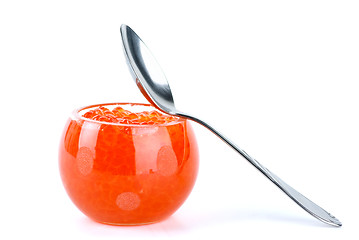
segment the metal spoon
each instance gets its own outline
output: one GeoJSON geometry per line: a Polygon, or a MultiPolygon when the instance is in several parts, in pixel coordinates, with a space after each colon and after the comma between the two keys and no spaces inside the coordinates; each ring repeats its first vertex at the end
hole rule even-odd
{"type": "Polygon", "coordinates": [[[323,222],[333,226],[339,227],[343,224],[332,215],[298,192],[250,156],[243,150],[237,146],[222,134],[206,123],[199,119],[191,115],[178,111],[175,106],[170,87],[165,76],[157,62],[147,47],[137,34],[132,29],[126,25],[121,25],[121,31],[122,39],[126,58],[132,75],[138,87],[147,100],[160,110],[168,114],[183,117],[194,121],[202,125],[210,130],[241,155],[247,160],[285,193],[301,207],[313,216],[323,222]]]}

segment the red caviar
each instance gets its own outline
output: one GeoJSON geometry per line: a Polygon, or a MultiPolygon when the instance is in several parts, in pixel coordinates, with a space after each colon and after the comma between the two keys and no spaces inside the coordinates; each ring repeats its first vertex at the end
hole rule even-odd
{"type": "Polygon", "coordinates": [[[74,116],[70,118],[66,126],[60,143],[59,160],[61,177],[66,190],[74,204],[86,215],[96,221],[105,223],[125,225],[134,224],[145,224],[159,221],[173,214],[185,201],[194,185],[198,169],[198,150],[194,134],[190,125],[186,120],[160,113],[148,105],[138,104],[104,104],[93,107],[88,107],[75,112],[74,116]],[[139,112],[131,111],[134,106],[140,106],[147,110],[139,112]]]}
{"type": "Polygon", "coordinates": [[[163,114],[155,110],[149,111],[144,111],[136,113],[124,109],[120,106],[115,107],[111,112],[108,108],[102,106],[97,107],[97,108],[90,110],[82,116],[94,120],[108,122],[112,123],[129,124],[151,125],[156,124],[162,124],[174,121],[179,118],[168,115],[163,114]]]}

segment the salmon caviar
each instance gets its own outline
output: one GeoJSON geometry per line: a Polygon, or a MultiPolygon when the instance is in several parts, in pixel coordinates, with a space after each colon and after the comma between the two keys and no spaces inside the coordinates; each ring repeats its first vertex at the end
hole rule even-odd
{"type": "Polygon", "coordinates": [[[83,114],[83,117],[88,118],[94,120],[108,122],[112,123],[129,124],[149,125],[158,124],[162,124],[177,120],[177,118],[172,116],[163,114],[155,110],[149,111],[145,111],[134,113],[119,106],[115,107],[111,112],[107,107],[101,106],[87,112],[83,114]]]}
{"type": "Polygon", "coordinates": [[[135,225],[153,223],[164,219],[171,215],[181,206],[192,190],[196,179],[198,168],[198,152],[196,140],[190,124],[185,120],[163,114],[148,105],[136,104],[129,106],[122,104],[104,104],[78,110],[68,121],[63,133],[59,150],[59,162],[61,177],[65,188],[73,203],[86,215],[96,221],[109,224],[122,225],[135,225]],[[145,109],[145,111],[131,111],[137,105],[145,109]]]}

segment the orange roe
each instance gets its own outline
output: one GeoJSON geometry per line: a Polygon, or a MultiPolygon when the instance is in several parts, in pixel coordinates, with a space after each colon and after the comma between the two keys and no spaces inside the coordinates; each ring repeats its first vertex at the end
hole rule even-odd
{"type": "Polygon", "coordinates": [[[146,111],[135,113],[124,109],[120,106],[115,107],[111,112],[107,107],[101,106],[94,109],[90,110],[83,115],[83,117],[98,121],[110,122],[111,123],[130,124],[149,125],[158,124],[162,124],[170,122],[175,120],[178,118],[168,115],[166,115],[154,110],[150,111],[146,111]]]}
{"type": "Polygon", "coordinates": [[[196,179],[198,168],[198,154],[197,143],[191,125],[185,120],[163,114],[146,105],[149,111],[135,113],[124,109],[118,104],[107,104],[79,110],[66,124],[60,144],[59,155],[59,162],[61,177],[66,190],[74,204],[86,215],[96,221],[109,224],[124,225],[134,225],[152,223],[162,220],[171,215],[181,206],[193,188],[196,179]],[[125,123],[131,125],[122,125],[117,123],[125,123]]]}

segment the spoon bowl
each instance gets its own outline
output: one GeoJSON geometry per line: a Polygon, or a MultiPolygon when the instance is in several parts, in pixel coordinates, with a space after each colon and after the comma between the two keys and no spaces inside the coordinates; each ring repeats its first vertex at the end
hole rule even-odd
{"type": "Polygon", "coordinates": [[[122,25],[121,30],[122,40],[126,59],[130,69],[130,71],[138,87],[147,100],[160,110],[168,114],[186,118],[194,121],[209,129],[211,131],[241,155],[278,187],[295,202],[312,216],[325,223],[334,226],[339,227],[343,224],[332,215],[304,196],[286,183],[274,174],[236,145],[221,133],[205,122],[192,115],[178,111],[175,106],[171,90],[166,78],[161,68],[146,45],[136,33],[127,25],[122,25]]]}
{"type": "Polygon", "coordinates": [[[138,87],[147,100],[160,110],[171,115],[176,115],[176,110],[171,90],[167,80],[160,66],[152,54],[149,49],[136,33],[129,27],[125,25],[121,25],[121,30],[126,58],[131,73],[138,87]]]}

